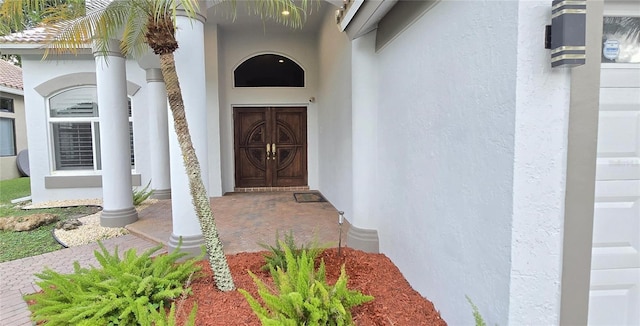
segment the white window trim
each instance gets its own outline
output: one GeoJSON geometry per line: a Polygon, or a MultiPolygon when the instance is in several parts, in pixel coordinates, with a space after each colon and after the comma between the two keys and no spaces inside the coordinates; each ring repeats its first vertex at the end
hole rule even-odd
{"type": "MultiPolygon", "coordinates": [[[[96,140],[96,135],[94,123],[99,123],[99,113],[97,117],[51,117],[50,106],[50,99],[62,93],[76,89],[87,88],[96,88],[96,85],[84,85],[80,86],[66,88],[50,94],[45,100],[45,104],[47,132],[47,143],[49,158],[49,170],[51,176],[73,176],[96,175],[102,175],[102,169],[98,169],[98,158],[99,154],[95,148],[96,140]],[[53,124],[57,122],[84,122],[92,124],[91,125],[93,164],[93,169],[61,170],[56,169],[56,155],[55,150],[53,124]]],[[[135,125],[133,121],[133,114],[127,119],[132,126],[132,129],[135,130],[135,125]]],[[[131,168],[132,175],[136,172],[135,165],[136,160],[134,158],[134,164],[131,168]]],[[[135,158],[135,145],[133,154],[135,158]]],[[[130,102],[132,97],[128,96],[130,102]]],[[[99,107],[98,112],[100,112],[99,107]]]]}

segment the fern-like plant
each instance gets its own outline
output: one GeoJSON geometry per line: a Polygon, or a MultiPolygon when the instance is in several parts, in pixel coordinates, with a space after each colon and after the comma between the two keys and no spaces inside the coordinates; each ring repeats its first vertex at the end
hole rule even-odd
{"type": "Polygon", "coordinates": [[[47,269],[36,275],[41,281],[35,282],[43,291],[25,296],[25,300],[32,300],[36,303],[28,307],[32,312],[32,319],[37,322],[42,322],[46,325],[170,325],[173,315],[168,315],[163,311],[171,300],[190,292],[190,288],[185,288],[184,283],[201,269],[195,263],[203,258],[204,254],[196,258],[189,259],[181,263],[176,262],[188,254],[177,250],[169,254],[152,257],[163,246],[158,246],[146,251],[141,255],[137,255],[134,249],[127,250],[121,259],[116,248],[114,254],[110,254],[103,244],[99,243],[101,250],[93,252],[101,267],[81,268],[78,262],[74,262],[74,272],[70,274],[63,274],[47,269]]]}
{"type": "Polygon", "coordinates": [[[153,189],[149,189],[151,182],[150,180],[149,182],[144,188],[140,189],[136,189],[132,191],[133,201],[134,206],[137,206],[141,204],[147,199],[151,196],[153,195],[154,191],[153,189]]]}
{"type": "Polygon", "coordinates": [[[483,318],[480,313],[478,308],[472,301],[469,296],[465,295],[466,298],[472,308],[472,312],[475,320],[475,325],[478,326],[486,326],[486,324],[483,318]]]}
{"type": "Polygon", "coordinates": [[[340,276],[333,286],[327,285],[324,261],[322,261],[318,269],[314,267],[314,259],[308,254],[307,250],[301,250],[300,254],[295,256],[288,246],[284,246],[285,257],[287,269],[278,267],[269,269],[277,291],[273,291],[262,281],[249,271],[250,274],[257,286],[259,295],[265,306],[244,289],[238,289],[247,300],[252,309],[264,325],[282,325],[286,326],[307,325],[353,325],[351,309],[356,306],[373,300],[372,296],[364,295],[358,291],[352,291],[347,288],[347,276],[343,264],[340,276]]]}
{"type": "Polygon", "coordinates": [[[283,240],[280,239],[279,232],[276,230],[276,240],[274,246],[262,243],[259,243],[259,245],[270,252],[264,255],[265,263],[261,270],[267,270],[280,268],[286,271],[287,267],[285,251],[285,247],[290,250],[294,257],[299,257],[303,251],[312,259],[315,260],[324,249],[324,246],[319,246],[317,242],[313,242],[301,245],[296,244],[292,231],[285,235],[283,240]]]}

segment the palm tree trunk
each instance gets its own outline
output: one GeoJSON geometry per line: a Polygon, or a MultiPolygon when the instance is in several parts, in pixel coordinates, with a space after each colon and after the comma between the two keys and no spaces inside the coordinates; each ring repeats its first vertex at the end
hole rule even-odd
{"type": "Polygon", "coordinates": [[[189,182],[190,191],[195,209],[200,223],[216,285],[220,291],[233,291],[235,287],[216,227],[208,196],[201,177],[201,169],[191,139],[185,114],[184,104],[175,66],[175,61],[173,53],[160,54],[161,70],[165,81],[168,98],[174,121],[178,142],[182,152],[185,167],[189,182]]]}

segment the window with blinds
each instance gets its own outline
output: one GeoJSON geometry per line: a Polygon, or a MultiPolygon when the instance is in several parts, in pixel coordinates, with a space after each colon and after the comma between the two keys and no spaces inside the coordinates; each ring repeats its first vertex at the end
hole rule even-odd
{"type": "MultiPolygon", "coordinates": [[[[83,87],[68,90],[51,97],[49,101],[49,122],[51,126],[51,142],[54,154],[54,170],[101,170],[99,111],[97,103],[96,87],[83,87]]],[[[131,152],[131,166],[134,167],[135,159],[133,144],[133,125],[131,119],[131,103],[129,99],[129,128],[131,152]]]]}
{"type": "Polygon", "coordinates": [[[15,130],[15,123],[14,119],[10,118],[0,118],[0,156],[4,157],[7,156],[16,156],[15,130]]]}

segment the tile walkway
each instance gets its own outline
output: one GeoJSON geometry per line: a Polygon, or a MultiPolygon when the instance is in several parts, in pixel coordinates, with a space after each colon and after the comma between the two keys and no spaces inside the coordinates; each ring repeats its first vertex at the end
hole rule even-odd
{"type": "MultiPolygon", "coordinates": [[[[257,243],[274,243],[276,231],[283,235],[291,230],[299,243],[315,241],[337,247],[339,230],[337,222],[337,211],[329,202],[315,203],[296,203],[291,192],[266,192],[264,193],[234,193],[211,199],[213,210],[225,253],[230,254],[246,251],[259,251],[263,249],[257,243]]],[[[90,244],[61,250],[33,257],[0,263],[0,325],[32,325],[27,307],[21,296],[39,291],[33,274],[42,271],[46,265],[54,270],[65,273],[73,272],[72,261],[78,261],[82,266],[97,265],[92,252],[100,247],[96,244],[90,244]]],[[[127,226],[131,234],[103,241],[105,245],[111,252],[116,245],[121,253],[130,248],[135,248],[140,252],[155,246],[159,243],[166,245],[172,230],[171,200],[162,200],[140,212],[139,221],[127,226]]],[[[344,246],[348,225],[345,221],[342,234],[342,242],[344,246]]]]}

